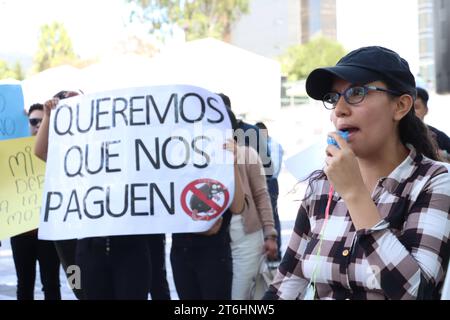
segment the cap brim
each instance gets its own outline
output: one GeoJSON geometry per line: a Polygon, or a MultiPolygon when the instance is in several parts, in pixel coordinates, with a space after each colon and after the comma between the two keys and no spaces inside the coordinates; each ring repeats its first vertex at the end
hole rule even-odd
{"type": "Polygon", "coordinates": [[[381,75],[376,72],[357,66],[342,65],[338,66],[317,69],[311,72],[306,81],[306,93],[312,98],[321,101],[325,94],[329,93],[336,78],[340,78],[353,84],[358,84],[362,85],[382,79],[381,75]]]}

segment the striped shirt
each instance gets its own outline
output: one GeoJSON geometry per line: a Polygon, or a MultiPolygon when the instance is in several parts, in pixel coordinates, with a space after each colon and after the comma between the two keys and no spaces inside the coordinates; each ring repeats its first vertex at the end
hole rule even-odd
{"type": "Polygon", "coordinates": [[[382,220],[370,229],[355,230],[345,203],[335,192],[331,202],[328,221],[322,235],[322,242],[320,246],[320,234],[324,223],[325,213],[330,185],[326,178],[317,180],[313,183],[314,194],[302,202],[296,220],[294,229],[287,250],[274,279],[264,299],[304,299],[306,294],[312,291],[315,299],[415,299],[438,298],[438,291],[442,285],[449,259],[450,247],[450,176],[448,167],[444,164],[416,154],[415,150],[410,145],[411,153],[388,177],[380,179],[372,194],[372,198],[381,216],[382,220]]]}

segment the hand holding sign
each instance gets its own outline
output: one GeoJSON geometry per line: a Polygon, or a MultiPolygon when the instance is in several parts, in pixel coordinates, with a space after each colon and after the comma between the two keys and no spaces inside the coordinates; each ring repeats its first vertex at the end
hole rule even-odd
{"type": "Polygon", "coordinates": [[[51,111],[55,109],[58,104],[60,100],[59,98],[53,98],[49,100],[47,100],[44,104],[44,112],[46,116],[50,117],[51,113],[51,111]]]}
{"type": "Polygon", "coordinates": [[[207,236],[211,236],[216,234],[219,232],[223,222],[223,218],[221,217],[219,217],[214,224],[208,231],[199,233],[199,234],[207,236]]]}

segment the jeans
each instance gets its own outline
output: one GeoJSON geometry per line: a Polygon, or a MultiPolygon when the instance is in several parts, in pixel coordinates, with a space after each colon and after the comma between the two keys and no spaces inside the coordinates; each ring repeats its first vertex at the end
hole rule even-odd
{"type": "MultiPolygon", "coordinates": [[[[54,241],[54,244],[63,268],[66,274],[66,277],[68,278],[72,275],[68,271],[68,267],[76,264],[75,260],[77,243],[77,239],[71,239],[69,240],[60,240],[54,241]]],[[[82,293],[82,288],[75,288],[75,287],[71,289],[78,300],[83,300],[82,293]]]]}
{"type": "Polygon", "coordinates": [[[151,275],[150,288],[150,292],[152,300],[170,300],[170,291],[167,279],[167,276],[165,260],[165,234],[149,234],[148,237],[148,243],[150,251],[151,275]]]}
{"type": "Polygon", "coordinates": [[[175,285],[180,300],[231,300],[232,273],[232,263],[230,245],[212,246],[172,246],[171,251],[171,261],[175,285]]]}
{"type": "Polygon", "coordinates": [[[150,279],[151,275],[150,256],[146,235],[121,236],[99,237],[87,238],[78,240],[76,260],[81,272],[81,284],[83,292],[83,298],[87,300],[147,300],[148,296],[150,279]]]}
{"type": "Polygon", "coordinates": [[[17,300],[34,300],[34,292],[36,272],[36,262],[39,261],[40,273],[40,277],[43,287],[44,296],[45,300],[61,300],[59,273],[60,262],[57,254],[55,248],[53,241],[38,240],[37,236],[37,232],[35,230],[15,236],[11,238],[11,244],[18,282],[17,285],[17,300]]]}

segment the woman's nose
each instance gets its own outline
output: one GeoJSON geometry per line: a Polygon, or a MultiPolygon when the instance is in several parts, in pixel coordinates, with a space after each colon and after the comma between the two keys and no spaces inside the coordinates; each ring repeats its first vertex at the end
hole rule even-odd
{"type": "Polygon", "coordinates": [[[338,117],[347,116],[349,115],[351,111],[351,107],[346,101],[344,97],[345,96],[340,96],[339,100],[338,100],[334,110],[336,116],[338,117]]]}

